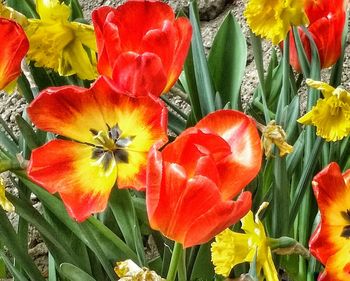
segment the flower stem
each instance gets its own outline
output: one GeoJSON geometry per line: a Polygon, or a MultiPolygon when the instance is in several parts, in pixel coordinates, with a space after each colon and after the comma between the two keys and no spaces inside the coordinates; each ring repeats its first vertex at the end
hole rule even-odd
{"type": "Polygon", "coordinates": [[[176,276],[177,271],[179,262],[183,251],[183,247],[182,247],[181,243],[175,242],[172,255],[170,264],[167,276],[167,281],[174,281],[176,276]]]}

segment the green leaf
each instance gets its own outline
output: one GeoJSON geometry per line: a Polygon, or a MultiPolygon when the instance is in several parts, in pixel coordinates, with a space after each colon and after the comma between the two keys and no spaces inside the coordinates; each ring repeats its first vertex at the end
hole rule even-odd
{"type": "Polygon", "coordinates": [[[240,94],[240,89],[245,69],[247,57],[247,50],[246,41],[239,25],[232,14],[229,13],[221,25],[215,37],[208,59],[208,65],[214,81],[216,91],[219,91],[223,104],[230,102],[233,109],[242,110],[240,94]]]}
{"type": "Polygon", "coordinates": [[[15,279],[17,281],[28,281],[28,279],[15,267],[7,256],[2,249],[1,251],[0,249],[0,256],[3,260],[7,268],[15,279]]]}
{"type": "MultiPolygon", "coordinates": [[[[87,221],[93,230],[94,237],[98,242],[103,251],[108,257],[110,261],[130,259],[137,260],[136,254],[117,236],[110,230],[95,218],[91,216],[87,221]]],[[[60,200],[26,178],[26,176],[22,173],[16,173],[20,179],[39,199],[45,206],[49,210],[78,237],[89,246],[85,236],[82,234],[78,223],[74,222],[68,215],[63,204],[60,200]]]]}
{"type": "Polygon", "coordinates": [[[191,22],[193,30],[193,35],[191,45],[192,52],[193,58],[194,72],[196,80],[196,83],[199,95],[198,94],[202,115],[203,117],[211,112],[215,111],[215,93],[213,83],[212,83],[207,61],[204,50],[200,29],[198,11],[197,3],[195,0],[190,2],[189,11],[189,15],[191,22]]]}
{"type": "Polygon", "coordinates": [[[201,245],[196,258],[193,268],[190,280],[197,280],[195,279],[204,280],[212,280],[215,274],[214,269],[214,267],[211,261],[211,253],[210,248],[211,244],[209,241],[208,243],[201,245]]]}
{"type": "Polygon", "coordinates": [[[77,0],[70,0],[70,6],[72,11],[71,14],[71,19],[74,20],[78,19],[79,18],[84,18],[83,12],[81,6],[77,0]]]}
{"type": "Polygon", "coordinates": [[[6,0],[7,6],[8,6],[25,15],[26,17],[31,18],[39,18],[39,16],[36,11],[34,2],[31,0],[20,0],[22,1],[14,0],[6,0]]]}
{"type": "Polygon", "coordinates": [[[109,203],[109,205],[122,232],[125,240],[127,244],[133,251],[137,253],[138,257],[138,261],[133,261],[138,263],[142,266],[146,265],[144,250],[141,233],[132,199],[129,190],[125,189],[115,189],[111,193],[109,203]]]}
{"type": "Polygon", "coordinates": [[[37,140],[37,136],[32,127],[24,118],[19,115],[16,115],[16,122],[23,137],[26,142],[27,146],[32,150],[40,146],[40,142],[37,140]]]}
{"type": "Polygon", "coordinates": [[[96,281],[96,280],[84,271],[77,267],[71,264],[67,263],[62,263],[60,266],[61,271],[62,273],[68,280],[73,281],[96,281]]]}
{"type": "Polygon", "coordinates": [[[8,249],[15,258],[18,263],[21,267],[28,275],[31,281],[45,281],[38,269],[31,258],[28,254],[26,248],[21,247],[21,244],[14,229],[5,212],[1,207],[0,210],[0,240],[8,249]]]}

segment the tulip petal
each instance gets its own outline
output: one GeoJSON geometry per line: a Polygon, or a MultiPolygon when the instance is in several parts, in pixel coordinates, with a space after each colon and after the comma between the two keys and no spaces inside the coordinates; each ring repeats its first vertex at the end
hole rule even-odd
{"type": "Polygon", "coordinates": [[[247,214],[251,207],[252,203],[251,196],[251,192],[244,192],[238,197],[237,201],[225,201],[215,205],[198,217],[189,228],[184,242],[184,247],[190,247],[195,245],[204,243],[208,242],[211,238],[218,234],[223,230],[234,224],[247,214]],[[204,224],[206,227],[202,228],[204,224]]]}
{"type": "Polygon", "coordinates": [[[151,94],[158,96],[161,94],[167,81],[162,62],[158,56],[152,53],[144,53],[140,55],[132,52],[126,52],[119,55],[114,64],[112,78],[118,88],[131,94],[131,95],[140,96],[151,94]]]}
{"type": "Polygon", "coordinates": [[[27,52],[29,47],[29,43],[23,30],[20,25],[10,20],[0,18],[0,40],[1,44],[0,63],[0,90],[3,89],[19,76],[21,69],[20,65],[23,58],[27,52]]]}
{"type": "Polygon", "coordinates": [[[83,221],[92,213],[103,211],[106,207],[111,188],[114,186],[117,175],[117,170],[113,161],[107,168],[97,160],[92,158],[93,152],[93,147],[88,145],[70,141],[60,140],[53,140],[41,147],[33,150],[28,169],[28,176],[35,182],[42,186],[51,193],[58,192],[61,196],[69,214],[78,221],[83,221]]]}
{"type": "MultiPolygon", "coordinates": [[[[91,129],[98,131],[107,131],[106,124],[93,95],[94,90],[87,89],[74,86],[63,86],[56,88],[49,88],[41,92],[39,96],[29,105],[27,111],[32,121],[38,128],[71,138],[82,142],[95,143],[91,129]]],[[[99,94],[104,95],[113,94],[112,90],[107,87],[103,87],[99,94]]],[[[95,82],[95,90],[103,83],[95,82]]]]}
{"type": "Polygon", "coordinates": [[[168,81],[163,92],[168,92],[174,84],[178,78],[182,70],[185,60],[186,60],[191,41],[192,33],[192,27],[189,20],[186,18],[182,17],[175,20],[175,27],[177,30],[177,44],[175,48],[175,53],[173,59],[172,65],[169,72],[167,77],[168,81]]]}
{"type": "Polygon", "coordinates": [[[172,22],[176,19],[173,11],[167,4],[160,2],[150,2],[146,1],[142,2],[129,1],[114,10],[114,16],[113,20],[119,28],[120,39],[123,44],[124,51],[128,51],[131,46],[138,46],[142,41],[143,37],[149,30],[160,29],[164,20],[168,20],[172,22]]]}
{"type": "Polygon", "coordinates": [[[222,160],[218,165],[218,169],[220,173],[220,177],[222,181],[220,187],[223,198],[232,198],[238,194],[242,189],[245,186],[256,176],[260,169],[262,156],[262,150],[260,138],[257,129],[253,120],[246,115],[238,111],[228,110],[221,110],[208,115],[197,123],[195,127],[204,131],[218,134],[220,136],[231,146],[231,152],[230,156],[222,160]]]}
{"type": "Polygon", "coordinates": [[[230,147],[225,140],[218,136],[214,134],[203,132],[195,128],[189,128],[182,133],[172,144],[167,146],[163,149],[163,153],[164,161],[180,164],[187,171],[187,175],[190,176],[194,175],[197,165],[197,160],[202,157],[206,155],[210,155],[216,163],[225,158],[231,153],[230,147]]]}

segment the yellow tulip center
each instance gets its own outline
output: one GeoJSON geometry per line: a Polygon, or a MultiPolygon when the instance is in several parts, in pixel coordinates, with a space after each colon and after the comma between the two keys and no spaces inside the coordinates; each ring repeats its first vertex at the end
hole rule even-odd
{"type": "Polygon", "coordinates": [[[89,129],[97,143],[94,147],[91,158],[101,163],[106,171],[107,171],[113,162],[118,163],[129,163],[127,148],[132,142],[134,136],[123,137],[122,132],[117,123],[115,126],[111,127],[107,125],[108,129],[108,132],[93,130],[95,129],[89,129]]]}
{"type": "Polygon", "coordinates": [[[349,224],[349,225],[344,226],[343,230],[341,234],[341,237],[345,237],[343,238],[349,239],[350,237],[350,209],[347,209],[347,211],[342,212],[342,215],[349,224]]]}

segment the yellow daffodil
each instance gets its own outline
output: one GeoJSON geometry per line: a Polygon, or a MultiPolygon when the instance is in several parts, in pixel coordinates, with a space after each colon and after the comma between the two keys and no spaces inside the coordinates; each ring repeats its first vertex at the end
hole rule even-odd
{"type": "Polygon", "coordinates": [[[0,205],[5,211],[10,212],[14,212],[15,210],[15,209],[11,202],[6,198],[5,191],[5,186],[4,181],[1,177],[0,180],[0,205]]]}
{"type": "Polygon", "coordinates": [[[131,260],[129,260],[131,259],[119,262],[116,263],[116,267],[114,269],[116,273],[121,279],[118,280],[120,281],[165,281],[165,279],[163,279],[153,271],[152,271],[147,268],[141,268],[137,265],[131,260]]]}
{"type": "Polygon", "coordinates": [[[307,17],[304,11],[304,4],[305,0],[249,0],[244,14],[246,18],[247,22],[251,29],[255,34],[271,40],[273,44],[277,44],[286,38],[287,33],[292,25],[296,26],[300,25],[304,25],[308,23],[307,17]]]}
{"type": "Polygon", "coordinates": [[[306,125],[314,125],[317,129],[316,134],[328,141],[337,141],[342,139],[350,134],[350,93],[347,91],[339,87],[335,89],[331,86],[325,83],[318,81],[314,81],[308,78],[306,82],[310,87],[320,90],[325,98],[323,99],[319,99],[314,107],[297,121],[306,125]]]}
{"type": "Polygon", "coordinates": [[[30,48],[27,56],[30,60],[35,61],[35,65],[39,67],[45,67],[53,69],[63,76],[77,74],[79,78],[91,80],[95,79],[97,75],[96,64],[96,57],[95,52],[97,48],[93,28],[92,26],[76,22],[68,22],[71,12],[70,7],[56,0],[36,0],[36,7],[37,11],[41,19],[29,19],[29,24],[25,29],[30,42],[30,48]]]}
{"type": "Polygon", "coordinates": [[[268,281],[278,281],[278,276],[272,258],[271,252],[263,225],[258,216],[262,209],[266,207],[269,204],[265,202],[260,208],[254,218],[253,213],[250,211],[246,216],[241,219],[242,229],[245,233],[238,233],[234,232],[229,229],[225,230],[217,236],[212,244],[211,250],[212,254],[212,261],[215,267],[215,273],[225,276],[228,276],[232,268],[236,265],[245,262],[252,262],[256,255],[256,268],[259,281],[267,280],[268,281]]]}

